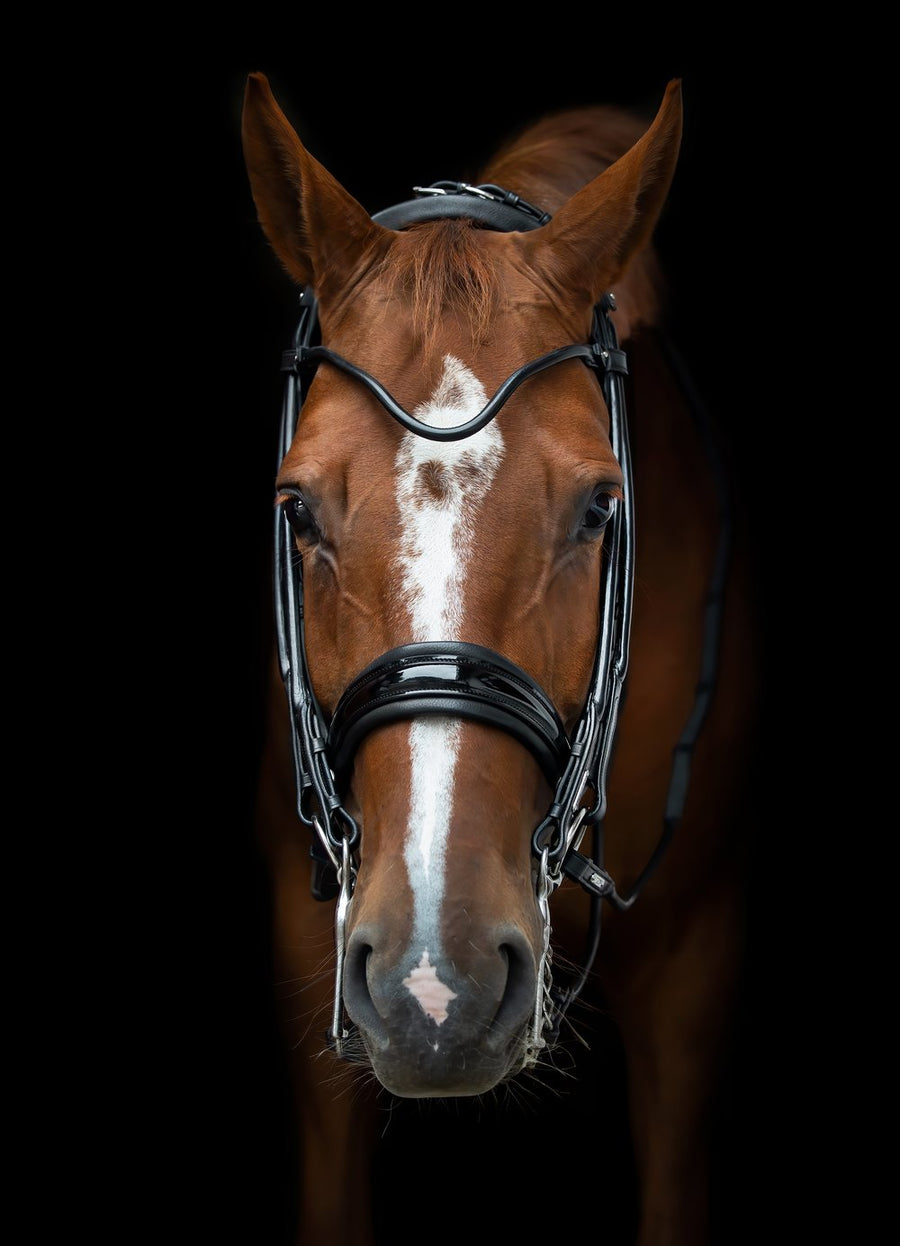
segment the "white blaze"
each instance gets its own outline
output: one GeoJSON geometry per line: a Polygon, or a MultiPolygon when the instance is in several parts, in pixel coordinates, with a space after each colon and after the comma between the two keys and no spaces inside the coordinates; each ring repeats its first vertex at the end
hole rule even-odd
{"type": "MultiPolygon", "coordinates": [[[[465,582],[477,509],[492,483],[503,454],[503,438],[494,421],[475,434],[459,441],[434,442],[407,431],[396,457],[396,493],[401,523],[400,567],[405,601],[411,614],[413,642],[459,639],[465,582]]],[[[454,718],[430,717],[416,721],[410,726],[411,803],[405,848],[405,859],[414,901],[413,949],[420,949],[418,964],[405,984],[438,1025],[447,1017],[445,1002],[427,951],[440,949],[440,910],[444,889],[444,870],[460,724],[454,718]],[[426,979],[430,989],[422,991],[426,979]]],[[[435,427],[451,427],[473,419],[488,401],[483,386],[464,364],[448,354],[439,384],[430,400],[415,409],[416,418],[435,427]]]]}

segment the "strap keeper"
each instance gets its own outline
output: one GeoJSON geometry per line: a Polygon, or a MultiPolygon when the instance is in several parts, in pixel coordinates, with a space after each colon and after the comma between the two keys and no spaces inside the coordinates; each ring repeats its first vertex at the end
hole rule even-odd
{"type": "Polygon", "coordinates": [[[587,857],[573,849],[567,856],[563,863],[563,871],[571,878],[593,894],[602,897],[609,894],[615,890],[612,878],[605,870],[587,857]]]}
{"type": "Polygon", "coordinates": [[[310,358],[310,350],[308,346],[302,345],[298,348],[291,348],[282,352],[282,358],[281,371],[293,372],[298,375],[303,368],[315,364],[315,357],[310,358]]]}
{"type": "Polygon", "coordinates": [[[627,357],[625,351],[619,348],[606,347],[594,342],[593,348],[600,364],[606,372],[618,373],[628,375],[627,357]]]}

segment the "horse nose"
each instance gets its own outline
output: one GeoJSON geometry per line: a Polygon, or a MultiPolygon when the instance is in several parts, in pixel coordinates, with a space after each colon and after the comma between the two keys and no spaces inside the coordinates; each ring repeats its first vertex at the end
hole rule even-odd
{"type": "Polygon", "coordinates": [[[351,932],[345,957],[344,1000],[348,1014],[358,1029],[377,1076],[387,1088],[399,1096],[472,1095],[484,1092],[520,1067],[520,1058],[535,1004],[538,960],[531,942],[522,928],[506,923],[482,931],[472,930],[447,949],[407,944],[400,955],[397,941],[387,927],[369,923],[351,932]]]}

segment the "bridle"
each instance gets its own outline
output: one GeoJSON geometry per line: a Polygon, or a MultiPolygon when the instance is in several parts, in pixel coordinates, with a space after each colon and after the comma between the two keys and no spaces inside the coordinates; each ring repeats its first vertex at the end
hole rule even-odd
{"type": "MultiPolygon", "coordinates": [[[[406,412],[376,378],[316,341],[318,304],[310,287],[300,297],[301,314],[291,348],[283,354],[282,369],[286,374],[278,462],[289,452],[312,372],[324,361],[365,385],[393,419],[416,435],[436,441],[460,440],[473,435],[493,419],[514,391],[532,376],[563,361],[579,358],[598,375],[609,414],[611,447],[623,474],[622,492],[605,527],[600,595],[600,629],[590,685],[579,721],[570,738],[551,700],[531,676],[504,656],[479,645],[441,639],[404,645],[386,652],[360,672],[341,695],[329,722],[315,699],[306,660],[302,569],[285,509],[276,507],[274,550],[275,612],[280,665],[289,703],[298,817],[312,831],[313,895],[320,900],[337,899],[335,919],[337,962],[334,1006],[329,1041],[340,1056],[349,1033],[344,1027],[341,1005],[346,916],[355,885],[360,829],[342,803],[357,746],[369,732],[387,723],[427,715],[451,715],[481,722],[506,731],[532,752],[554,791],[549,810],[532,835],[536,896],[543,923],[543,945],[533,1019],[521,1064],[528,1065],[558,1036],[561,1020],[587,979],[599,940],[601,900],[626,912],[657,867],[679,821],[686,797],[691,752],[710,697],[717,648],[728,536],[720,549],[708,600],[703,667],[693,714],[676,749],[662,836],[635,885],[623,896],[602,864],[607,775],[628,662],[634,564],[634,507],[624,385],[628,365],[609,315],[616,303],[610,293],[595,307],[590,341],[561,347],[521,366],[507,378],[478,414],[461,425],[444,429],[425,424],[406,412]],[[551,965],[549,898],[567,875],[591,895],[591,922],[583,967],[568,987],[554,981],[551,965]],[[587,827],[594,829],[591,858],[579,852],[587,827]]],[[[492,230],[513,231],[537,228],[551,217],[497,186],[442,182],[415,190],[418,197],[375,214],[373,220],[395,230],[425,220],[464,217],[492,230]]]]}

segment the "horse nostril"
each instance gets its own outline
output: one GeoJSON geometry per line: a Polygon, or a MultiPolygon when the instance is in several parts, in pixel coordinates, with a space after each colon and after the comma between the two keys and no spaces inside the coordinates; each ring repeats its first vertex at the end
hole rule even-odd
{"type": "Polygon", "coordinates": [[[498,948],[499,953],[506,960],[507,974],[504,992],[492,1024],[492,1045],[506,1041],[512,1035],[518,1032],[533,1009],[537,985],[536,978],[537,970],[534,951],[531,944],[522,931],[507,931],[498,948]]]}
{"type": "Polygon", "coordinates": [[[346,948],[344,967],[344,995],[361,996],[370,1000],[366,972],[366,966],[372,951],[371,945],[364,940],[351,937],[346,948]]]}
{"type": "Polygon", "coordinates": [[[374,948],[367,939],[356,932],[349,939],[345,956],[343,990],[344,1001],[351,1020],[362,1030],[375,1037],[384,1036],[384,1023],[374,1003],[369,987],[367,969],[374,948]]]}

